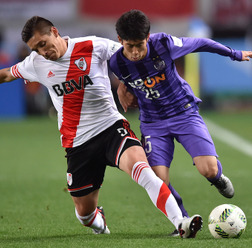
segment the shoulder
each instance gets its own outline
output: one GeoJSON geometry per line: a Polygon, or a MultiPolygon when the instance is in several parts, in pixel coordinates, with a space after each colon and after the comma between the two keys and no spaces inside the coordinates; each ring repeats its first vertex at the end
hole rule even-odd
{"type": "Polygon", "coordinates": [[[152,43],[153,45],[162,43],[163,44],[169,44],[173,42],[173,36],[172,36],[169,34],[163,33],[165,32],[161,32],[159,33],[155,33],[151,34],[149,39],[149,43],[152,43]]]}
{"type": "Polygon", "coordinates": [[[43,58],[43,57],[36,52],[34,51],[33,50],[30,54],[30,55],[27,56],[26,59],[33,60],[43,58]]]}
{"type": "Polygon", "coordinates": [[[87,46],[89,43],[89,45],[93,45],[94,36],[88,36],[84,37],[70,38],[68,37],[67,41],[68,39],[68,43],[70,47],[73,46],[71,47],[78,46],[87,46]]]}
{"type": "Polygon", "coordinates": [[[73,42],[86,42],[83,44],[88,44],[86,43],[87,41],[89,45],[92,46],[94,54],[96,54],[100,57],[101,53],[102,55],[101,57],[107,60],[108,59],[121,47],[121,44],[118,42],[105,38],[94,36],[88,36],[86,37],[72,39],[73,42]]]}
{"type": "Polygon", "coordinates": [[[121,56],[123,48],[121,45],[120,46],[112,56],[110,59],[110,63],[115,63],[116,61],[121,59],[122,57],[121,56]]]}
{"type": "Polygon", "coordinates": [[[165,34],[167,33],[159,32],[161,33],[155,33],[151,34],[149,39],[148,43],[150,47],[150,48],[154,48],[157,52],[157,50],[161,52],[168,51],[170,51],[172,48],[174,43],[173,38],[174,37],[169,34],[165,34]]]}
{"type": "Polygon", "coordinates": [[[37,52],[33,51],[22,61],[18,63],[21,64],[23,64],[27,66],[30,65],[28,66],[32,66],[36,63],[40,63],[42,60],[46,60],[42,57],[44,56],[39,55],[37,52]]]}
{"type": "Polygon", "coordinates": [[[118,78],[119,76],[119,74],[120,68],[124,68],[126,67],[126,63],[124,59],[123,58],[122,51],[123,47],[120,47],[111,57],[109,61],[109,65],[111,69],[117,76],[118,78]]]}
{"type": "Polygon", "coordinates": [[[113,41],[109,39],[96,36],[84,36],[86,37],[81,37],[69,39],[70,42],[77,43],[81,42],[90,41],[96,46],[103,45],[114,44],[118,43],[118,42],[113,41]]]}
{"type": "Polygon", "coordinates": [[[172,36],[169,34],[163,33],[165,32],[161,32],[159,33],[152,33],[150,36],[150,41],[157,41],[161,39],[171,39],[172,36]]]}
{"type": "Polygon", "coordinates": [[[79,42],[91,40],[91,41],[95,39],[97,37],[95,36],[86,36],[82,37],[70,38],[68,36],[68,41],[74,43],[78,43],[79,42]]]}

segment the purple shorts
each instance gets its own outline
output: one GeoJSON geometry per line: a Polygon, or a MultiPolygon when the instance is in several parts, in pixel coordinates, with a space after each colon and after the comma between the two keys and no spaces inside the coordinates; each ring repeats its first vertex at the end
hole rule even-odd
{"type": "Polygon", "coordinates": [[[197,156],[203,156],[209,155],[218,157],[213,141],[210,135],[206,125],[197,110],[193,113],[183,114],[163,120],[159,120],[155,122],[149,123],[141,123],[140,127],[142,135],[142,143],[144,147],[150,166],[163,165],[170,167],[171,162],[173,158],[174,150],[174,139],[181,143],[185,149],[190,155],[193,158],[197,156]]]}

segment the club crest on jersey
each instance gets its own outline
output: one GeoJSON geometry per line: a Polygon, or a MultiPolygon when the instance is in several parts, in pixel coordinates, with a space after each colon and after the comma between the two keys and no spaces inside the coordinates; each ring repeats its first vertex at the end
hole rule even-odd
{"type": "Polygon", "coordinates": [[[70,187],[71,186],[73,181],[72,178],[72,174],[71,173],[67,173],[67,183],[70,187]]]}
{"type": "Polygon", "coordinates": [[[75,60],[75,64],[80,70],[85,71],[87,68],[87,64],[84,57],[80,57],[82,58],[75,60]]]}
{"type": "Polygon", "coordinates": [[[166,65],[164,60],[163,60],[158,56],[155,58],[153,58],[154,66],[155,69],[159,71],[162,71],[165,67],[166,65]]]}

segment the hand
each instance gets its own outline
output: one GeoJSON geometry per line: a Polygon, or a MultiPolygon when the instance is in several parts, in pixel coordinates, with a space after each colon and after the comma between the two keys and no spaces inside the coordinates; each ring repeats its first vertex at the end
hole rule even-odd
{"type": "Polygon", "coordinates": [[[242,61],[249,61],[250,59],[251,57],[252,59],[252,51],[242,51],[242,61]]]}
{"type": "Polygon", "coordinates": [[[12,76],[11,71],[10,73],[10,68],[4,68],[0,70],[0,84],[5,82],[9,82],[15,80],[16,78],[12,76]]]}
{"type": "Polygon", "coordinates": [[[118,87],[117,92],[119,100],[120,103],[125,113],[126,111],[127,113],[127,109],[130,108],[134,108],[138,107],[137,99],[133,94],[128,91],[126,86],[122,83],[120,83],[118,87]]]}

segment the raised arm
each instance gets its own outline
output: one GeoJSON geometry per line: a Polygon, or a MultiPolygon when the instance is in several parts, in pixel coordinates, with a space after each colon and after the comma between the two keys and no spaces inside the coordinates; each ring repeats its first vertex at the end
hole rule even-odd
{"type": "Polygon", "coordinates": [[[0,84],[5,82],[9,82],[15,80],[16,78],[12,76],[11,71],[10,73],[10,68],[3,68],[5,69],[1,69],[0,72],[0,84]]]}
{"type": "Polygon", "coordinates": [[[185,37],[179,38],[171,36],[170,36],[168,40],[170,41],[169,43],[171,55],[174,60],[190,53],[197,52],[205,52],[216,53],[223,56],[227,56],[231,58],[232,60],[241,61],[248,61],[251,56],[251,51],[242,51],[234,49],[233,49],[213,40],[205,38],[199,38],[185,37]]]}

